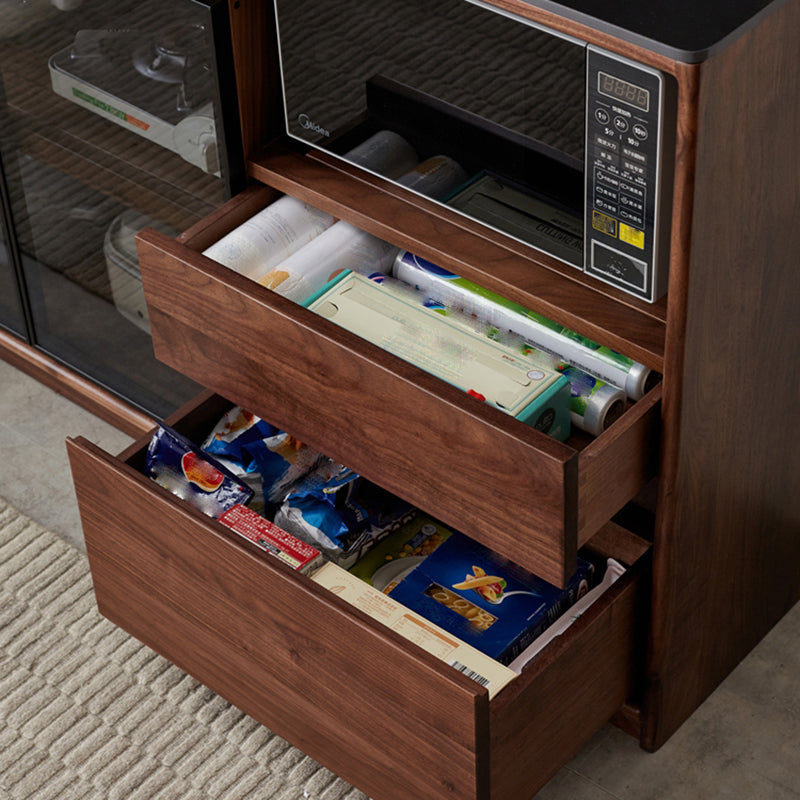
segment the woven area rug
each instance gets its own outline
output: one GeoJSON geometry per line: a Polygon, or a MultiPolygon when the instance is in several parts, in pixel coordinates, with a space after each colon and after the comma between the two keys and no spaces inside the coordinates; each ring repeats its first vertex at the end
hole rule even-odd
{"type": "Polygon", "coordinates": [[[100,616],[96,609],[86,557],[0,499],[0,800],[262,800],[299,800],[367,800],[363,795],[100,616]]]}

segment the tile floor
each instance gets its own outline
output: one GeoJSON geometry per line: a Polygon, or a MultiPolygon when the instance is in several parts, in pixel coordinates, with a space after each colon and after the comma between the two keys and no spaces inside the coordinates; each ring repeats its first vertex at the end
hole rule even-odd
{"type": "MultiPolygon", "coordinates": [[[[610,725],[602,729],[537,795],[537,800],[800,800],[800,604],[789,613],[659,752],[652,754],[643,753],[634,740],[610,725]]],[[[83,543],[63,440],[66,436],[85,435],[110,452],[119,452],[131,439],[0,360],[0,494],[19,509],[80,547],[83,543]]]]}

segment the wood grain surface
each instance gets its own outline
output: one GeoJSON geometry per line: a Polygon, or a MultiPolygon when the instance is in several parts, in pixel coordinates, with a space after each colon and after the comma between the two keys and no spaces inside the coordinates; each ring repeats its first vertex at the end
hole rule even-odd
{"type": "Polygon", "coordinates": [[[488,695],[482,687],[286,566],[180,501],[128,466],[114,460],[86,440],[77,439],[68,444],[95,589],[100,611],[215,691],[374,798],[424,797],[473,799],[485,792],[487,761],[486,743],[488,695]]]}
{"type": "MultiPolygon", "coordinates": [[[[638,590],[646,573],[648,545],[618,526],[608,525],[590,544],[599,554],[631,560],[630,570],[567,631],[546,648],[490,705],[481,687],[170,494],[133,468],[141,463],[150,436],[145,436],[124,453],[129,463],[113,458],[81,437],[67,442],[100,612],[295,745],[377,800],[405,800],[409,797],[527,800],[624,702],[632,690],[638,590]]],[[[207,393],[168,420],[184,435],[198,435],[212,425],[226,401],[207,393]]]]}
{"type": "Polygon", "coordinates": [[[670,295],[670,303],[685,308],[685,321],[670,320],[664,388],[665,438],[654,567],[654,589],[645,744],[652,749],[661,745],[800,596],[800,512],[794,500],[800,487],[800,453],[797,424],[800,334],[797,259],[800,248],[800,150],[796,142],[800,123],[800,62],[797,45],[800,3],[792,0],[699,69],[699,78],[686,85],[690,98],[697,100],[697,113],[684,122],[695,127],[695,159],[685,166],[694,186],[693,196],[682,198],[692,218],[681,217],[692,237],[680,283],[686,295],[670,295]]]}

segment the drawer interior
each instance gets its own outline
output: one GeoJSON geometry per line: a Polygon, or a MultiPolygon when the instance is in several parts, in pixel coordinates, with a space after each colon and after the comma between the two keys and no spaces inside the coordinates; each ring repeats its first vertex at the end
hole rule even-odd
{"type": "MultiPolygon", "coordinates": [[[[569,630],[546,647],[491,703],[482,687],[161,488],[140,473],[149,436],[114,458],[82,439],[67,441],[100,612],[375,799],[397,797],[398,781],[415,795],[436,798],[487,798],[494,795],[526,800],[575,750],[627,700],[633,690],[633,661],[641,608],[637,592],[645,584],[648,544],[612,524],[604,527],[587,546],[627,562],[631,567],[569,630]],[[532,770],[509,769],[511,763],[530,750],[532,770]],[[566,718],[554,729],[553,718],[566,718]]],[[[167,421],[181,433],[200,439],[230,404],[218,396],[208,394],[167,421]]]]}
{"type": "Polygon", "coordinates": [[[275,190],[254,186],[176,241],[148,229],[139,236],[138,247],[157,357],[190,377],[251,410],[427,512],[561,586],[574,571],[577,550],[655,475],[661,391],[660,383],[595,440],[577,433],[563,444],[469,396],[454,387],[202,255],[202,250],[277,197],[275,190]]]}

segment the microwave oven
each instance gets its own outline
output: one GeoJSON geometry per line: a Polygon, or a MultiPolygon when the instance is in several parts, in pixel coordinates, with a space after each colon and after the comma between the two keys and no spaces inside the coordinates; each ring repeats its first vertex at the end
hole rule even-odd
{"type": "Polygon", "coordinates": [[[672,150],[669,139],[674,132],[675,100],[669,75],[532,22],[480,0],[375,0],[367,4],[359,0],[273,0],[286,132],[291,139],[346,160],[354,147],[379,131],[391,131],[410,144],[421,162],[433,156],[446,156],[462,167],[468,178],[441,201],[457,212],[534,247],[587,274],[652,303],[666,291],[672,150]]]}

